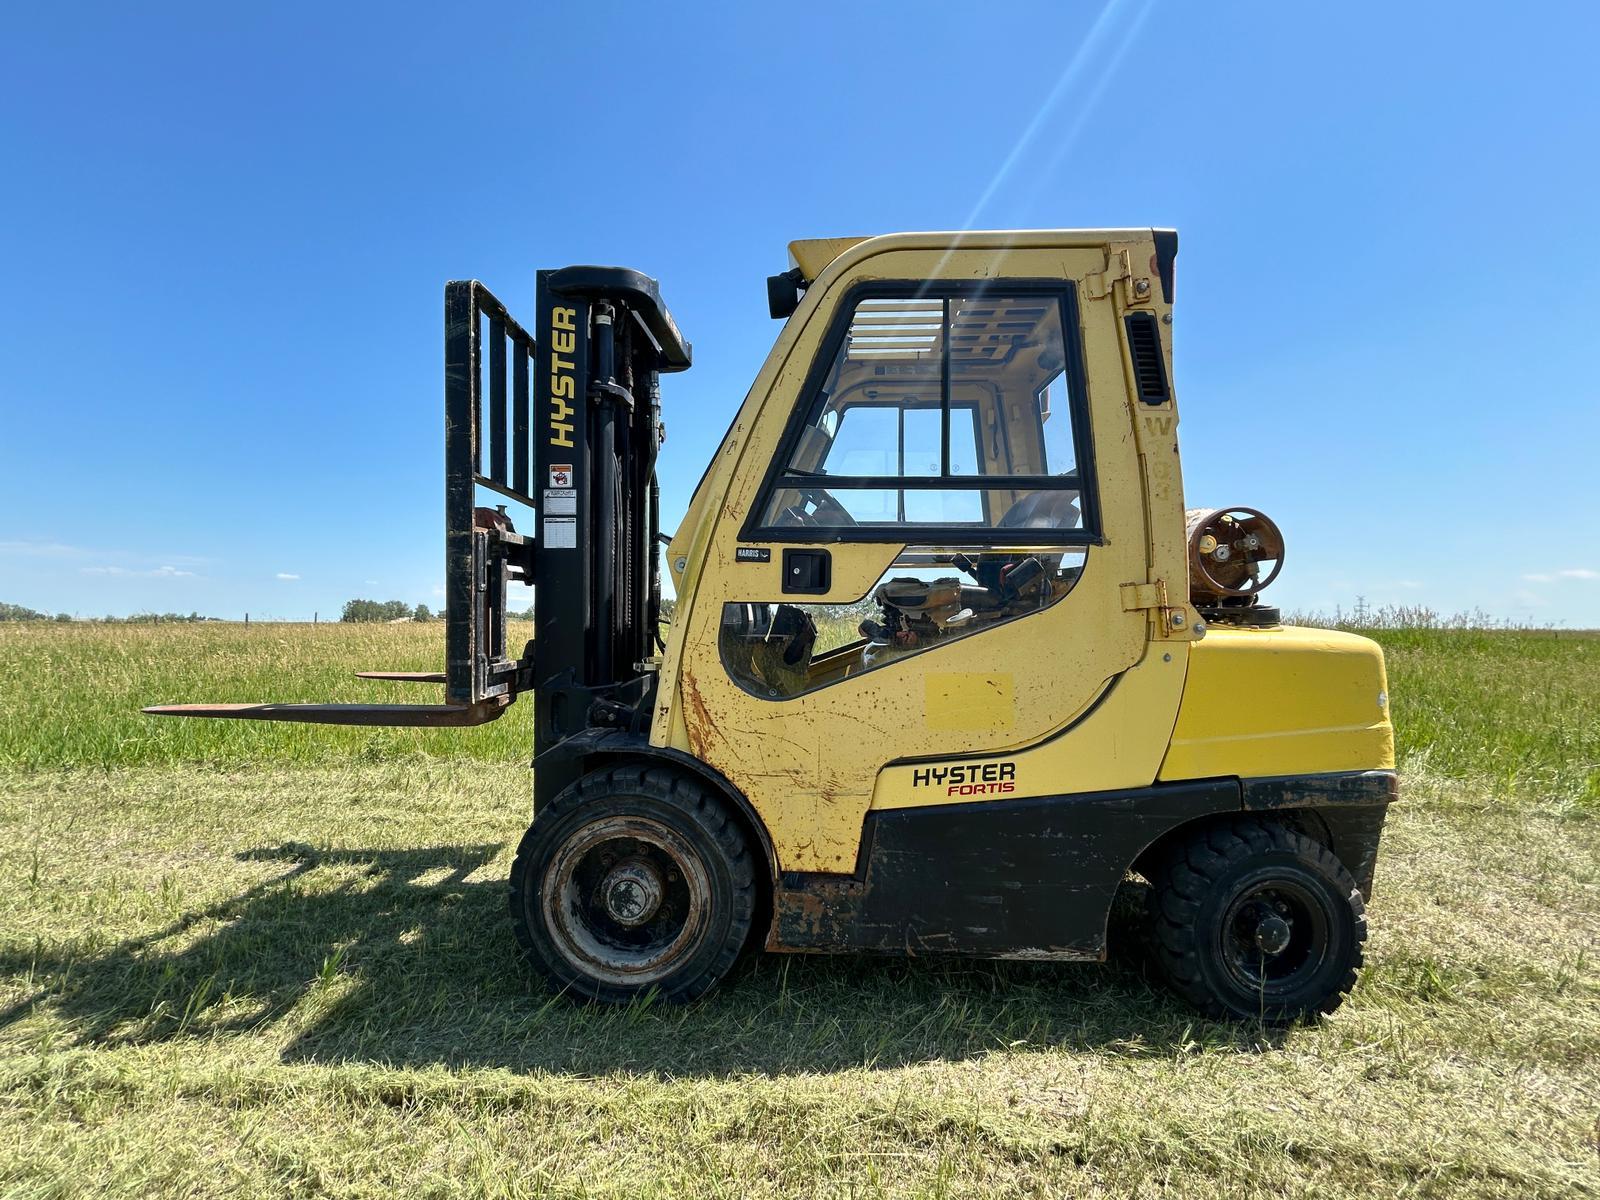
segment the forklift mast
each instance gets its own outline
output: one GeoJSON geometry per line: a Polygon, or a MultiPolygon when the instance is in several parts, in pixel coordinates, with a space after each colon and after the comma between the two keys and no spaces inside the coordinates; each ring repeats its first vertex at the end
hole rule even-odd
{"type": "Polygon", "coordinates": [[[536,753],[591,724],[630,725],[654,682],[644,662],[657,652],[660,603],[657,455],[662,439],[659,375],[690,366],[690,348],[663,304],[655,280],[629,269],[579,266],[537,273],[537,337],[524,330],[489,291],[476,281],[451,282],[446,289],[446,700],[451,705],[495,713],[525,689],[536,694],[536,753]],[[535,586],[537,635],[515,656],[506,641],[512,581],[535,586]],[[538,529],[518,533],[504,513],[478,507],[476,489],[487,489],[535,509],[538,529]]]}
{"type": "Polygon", "coordinates": [[[536,333],[528,332],[479,281],[452,281],[445,289],[446,662],[444,672],[361,672],[367,678],[445,685],[444,704],[178,704],[146,708],[151,714],[379,726],[473,726],[497,719],[523,690],[536,692],[535,755],[594,725],[638,731],[647,720],[656,678],[648,662],[659,646],[660,597],[657,456],[662,440],[659,375],[689,368],[692,353],[662,301],[656,281],[629,268],[575,266],[538,272],[536,333]],[[534,587],[537,606],[536,636],[517,652],[507,644],[513,582],[534,587]],[[486,509],[476,502],[480,487],[535,510],[538,526],[519,532],[504,505],[486,509]]]}

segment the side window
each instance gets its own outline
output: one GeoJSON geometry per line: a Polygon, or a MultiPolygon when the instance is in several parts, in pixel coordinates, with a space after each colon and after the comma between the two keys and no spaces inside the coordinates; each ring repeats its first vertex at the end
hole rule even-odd
{"type": "Polygon", "coordinates": [[[1080,576],[1085,548],[983,545],[960,549],[908,546],[862,600],[850,604],[725,603],[719,633],[719,647],[725,668],[742,688],[764,699],[787,699],[841,681],[1051,606],[1070,592],[1080,576]]]}
{"type": "Polygon", "coordinates": [[[888,405],[867,404],[839,411],[837,429],[827,450],[825,462],[840,474],[868,477],[899,474],[900,446],[899,412],[888,405]]]}
{"type": "Polygon", "coordinates": [[[1007,530],[1027,530],[1034,541],[1084,544],[1094,532],[1085,514],[1093,498],[1086,471],[1086,431],[1079,373],[1066,336],[1072,294],[1062,289],[995,285],[948,296],[870,297],[858,301],[849,313],[832,356],[785,442],[787,451],[759,507],[758,536],[782,538],[782,531],[807,529],[855,539],[908,540],[938,536],[987,543],[1015,539],[1007,530]]]}
{"type": "Polygon", "coordinates": [[[1037,398],[1041,416],[1045,473],[1057,475],[1076,473],[1076,455],[1064,373],[1058,373],[1040,389],[1037,398]]]}

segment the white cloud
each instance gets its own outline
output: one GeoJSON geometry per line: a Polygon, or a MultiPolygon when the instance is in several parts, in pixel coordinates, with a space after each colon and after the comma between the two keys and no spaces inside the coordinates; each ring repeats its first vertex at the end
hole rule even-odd
{"type": "Polygon", "coordinates": [[[441,585],[435,585],[432,589],[432,594],[437,597],[442,597],[446,595],[446,589],[441,585]]]}
{"type": "Polygon", "coordinates": [[[375,579],[369,579],[364,581],[364,586],[377,586],[379,583],[379,581],[375,579]]]}
{"type": "Polygon", "coordinates": [[[194,572],[180,569],[170,565],[165,565],[146,570],[132,569],[119,566],[94,566],[79,568],[81,574],[128,577],[165,578],[194,577],[194,572]]]}
{"type": "Polygon", "coordinates": [[[296,573],[280,572],[276,574],[276,579],[284,581],[297,581],[302,577],[296,573]]]}

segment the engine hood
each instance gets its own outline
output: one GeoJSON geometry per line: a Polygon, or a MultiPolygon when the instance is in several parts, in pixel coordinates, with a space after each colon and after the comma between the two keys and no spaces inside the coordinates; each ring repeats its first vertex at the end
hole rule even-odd
{"type": "Polygon", "coordinates": [[[1213,627],[1203,640],[1191,645],[1189,668],[1173,736],[1158,778],[1167,780],[1238,776],[1244,778],[1394,768],[1394,745],[1382,648],[1369,639],[1344,632],[1288,626],[1262,629],[1213,627]]]}

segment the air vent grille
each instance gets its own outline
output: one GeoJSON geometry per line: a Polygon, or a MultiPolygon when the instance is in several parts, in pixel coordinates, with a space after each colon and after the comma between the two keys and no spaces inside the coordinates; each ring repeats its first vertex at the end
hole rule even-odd
{"type": "Polygon", "coordinates": [[[1139,399],[1144,403],[1152,405],[1166,404],[1171,398],[1157,322],[1154,314],[1149,312],[1137,312],[1128,315],[1125,319],[1130,351],[1139,399]]]}

